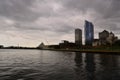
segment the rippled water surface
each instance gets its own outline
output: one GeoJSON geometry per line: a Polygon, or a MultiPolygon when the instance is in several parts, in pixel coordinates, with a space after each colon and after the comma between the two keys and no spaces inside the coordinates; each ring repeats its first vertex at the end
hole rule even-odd
{"type": "Polygon", "coordinates": [[[0,49],[0,80],[120,80],[120,55],[104,54],[100,54],[84,53],[66,52],[51,51],[35,50],[18,50],[0,49]]]}

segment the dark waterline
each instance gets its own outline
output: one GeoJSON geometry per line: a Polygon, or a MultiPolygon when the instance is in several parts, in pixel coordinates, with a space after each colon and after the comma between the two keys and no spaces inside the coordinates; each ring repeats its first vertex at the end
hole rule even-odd
{"type": "Polygon", "coordinates": [[[98,54],[100,53],[95,54],[89,53],[71,52],[63,52],[53,51],[35,50],[13,50],[1,49],[0,52],[0,80],[120,80],[120,55],[106,54],[98,54]]]}

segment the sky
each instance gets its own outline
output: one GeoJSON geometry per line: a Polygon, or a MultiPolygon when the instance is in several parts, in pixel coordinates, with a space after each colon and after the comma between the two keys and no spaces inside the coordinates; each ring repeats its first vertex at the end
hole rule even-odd
{"type": "Polygon", "coordinates": [[[87,20],[93,23],[94,25],[94,32],[95,38],[98,38],[98,33],[104,30],[112,31],[117,36],[120,38],[120,9],[119,4],[120,6],[120,0],[0,0],[0,44],[6,46],[12,46],[10,45],[17,46],[21,46],[34,47],[38,46],[41,42],[43,42],[47,45],[54,44],[61,42],[61,40],[69,40],[70,42],[74,42],[74,29],[79,28],[83,30],[83,41],[84,39],[84,21],[87,20]]]}

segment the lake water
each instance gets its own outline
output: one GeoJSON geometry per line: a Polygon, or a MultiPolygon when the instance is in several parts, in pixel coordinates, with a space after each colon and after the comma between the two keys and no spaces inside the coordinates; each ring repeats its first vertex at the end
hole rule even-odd
{"type": "Polygon", "coordinates": [[[67,52],[50,51],[38,50],[20,50],[0,49],[0,80],[120,80],[120,55],[102,54],[83,53],[67,52]]]}

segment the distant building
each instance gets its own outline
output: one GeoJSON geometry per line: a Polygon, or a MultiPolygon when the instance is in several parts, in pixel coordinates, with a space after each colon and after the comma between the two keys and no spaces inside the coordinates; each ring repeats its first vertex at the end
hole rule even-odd
{"type": "Polygon", "coordinates": [[[61,42],[65,44],[68,44],[70,42],[66,40],[62,40],[61,42]]]}
{"type": "Polygon", "coordinates": [[[43,42],[36,48],[41,49],[46,49],[46,47],[43,42]]]}
{"type": "Polygon", "coordinates": [[[94,39],[93,42],[92,46],[97,47],[95,46],[100,46],[101,44],[99,40],[100,39],[94,39]]]}
{"type": "Polygon", "coordinates": [[[2,45],[0,45],[0,48],[4,48],[4,46],[2,45]]]}
{"type": "Polygon", "coordinates": [[[109,36],[109,32],[106,30],[103,31],[99,33],[99,38],[101,45],[107,45],[107,39],[109,36]]]}
{"type": "Polygon", "coordinates": [[[46,49],[60,49],[60,46],[58,45],[48,45],[46,49]]]}
{"type": "Polygon", "coordinates": [[[115,42],[116,41],[118,40],[118,37],[115,36],[114,33],[110,32],[108,37],[107,40],[108,44],[113,45],[115,42]]]}
{"type": "Polygon", "coordinates": [[[80,29],[75,29],[75,44],[80,46],[81,44],[82,46],[82,30],[80,29]]]}
{"type": "Polygon", "coordinates": [[[120,46],[120,39],[119,39],[115,41],[113,45],[116,46],[120,46]]]}
{"type": "Polygon", "coordinates": [[[62,40],[62,43],[59,43],[60,50],[61,49],[71,49],[76,48],[76,44],[68,41],[66,40],[62,40]]]}
{"type": "Polygon", "coordinates": [[[114,42],[118,40],[118,37],[115,36],[114,33],[110,32],[110,33],[106,30],[103,31],[99,33],[99,38],[101,45],[110,45],[114,44],[114,42]]]}
{"type": "Polygon", "coordinates": [[[94,38],[94,25],[90,22],[85,20],[85,27],[84,25],[85,29],[85,45],[92,46],[92,45],[94,38]]]}

